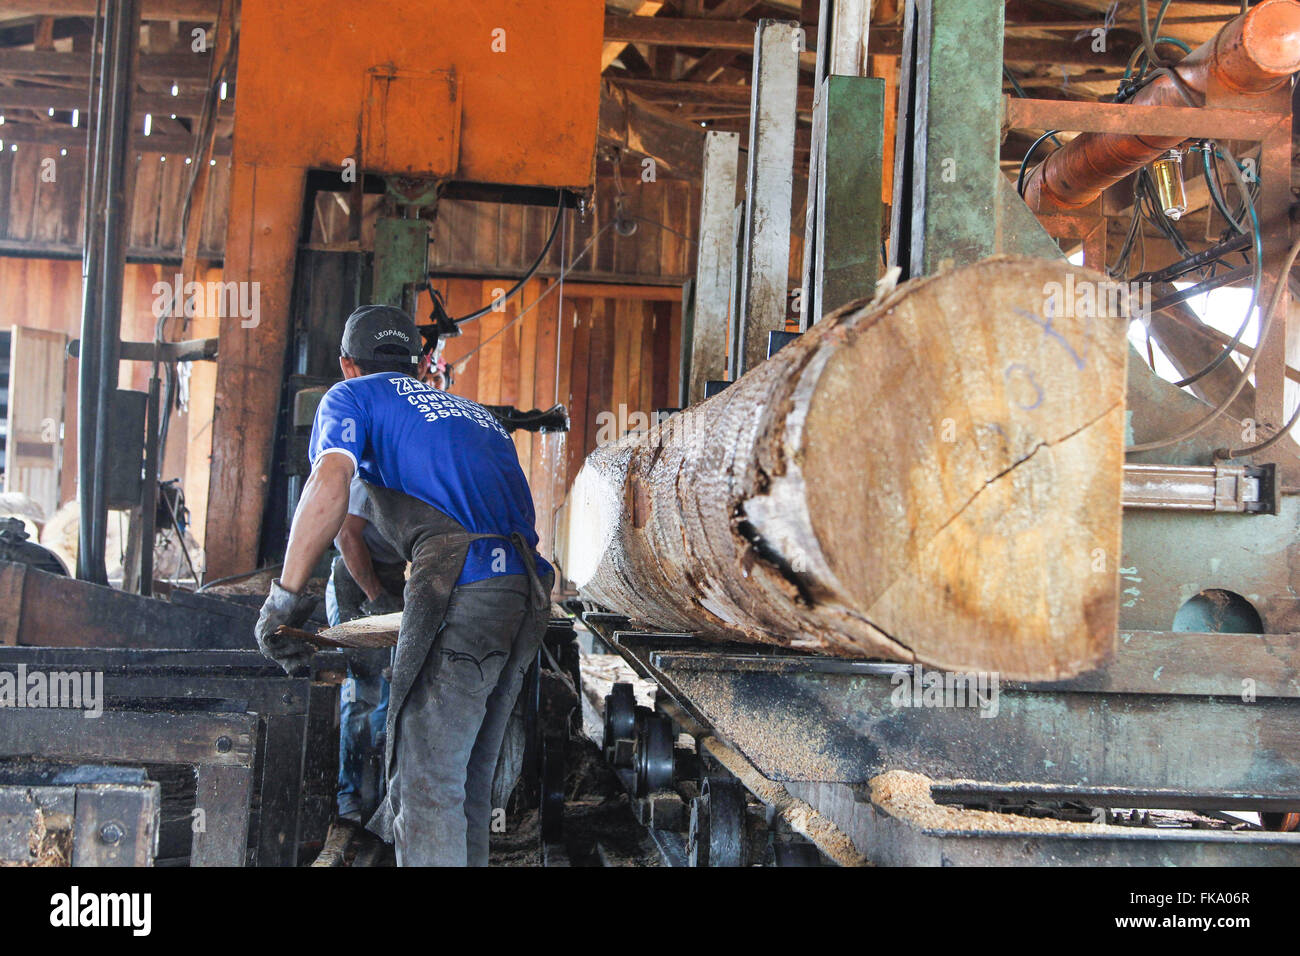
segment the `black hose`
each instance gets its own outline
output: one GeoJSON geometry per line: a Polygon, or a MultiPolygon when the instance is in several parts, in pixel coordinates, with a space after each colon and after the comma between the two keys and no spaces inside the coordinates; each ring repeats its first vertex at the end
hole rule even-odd
{"type": "Polygon", "coordinates": [[[1036,150],[1046,139],[1055,137],[1055,134],[1059,133],[1060,129],[1054,129],[1046,132],[1036,139],[1027,152],[1020,165],[1017,181],[1017,191],[1019,195],[1023,197],[1024,183],[1025,175],[1028,163],[1036,150]]]}
{"type": "Polygon", "coordinates": [[[558,233],[565,209],[565,198],[562,191],[557,206],[556,216],[549,235],[541,252],[523,277],[501,298],[464,317],[453,319],[454,323],[458,325],[470,322],[479,318],[513,298],[536,273],[547,256],[558,233]]]}
{"type": "MultiPolygon", "coordinates": [[[[1254,236],[1254,258],[1251,297],[1242,322],[1234,336],[1215,359],[1194,374],[1174,383],[1178,388],[1192,384],[1219,368],[1237,348],[1247,328],[1257,304],[1263,276],[1263,252],[1257,213],[1248,188],[1232,154],[1224,149],[1230,171],[1241,193],[1251,219],[1254,236]]],[[[1263,345],[1262,329],[1257,345],[1263,345]]]]}

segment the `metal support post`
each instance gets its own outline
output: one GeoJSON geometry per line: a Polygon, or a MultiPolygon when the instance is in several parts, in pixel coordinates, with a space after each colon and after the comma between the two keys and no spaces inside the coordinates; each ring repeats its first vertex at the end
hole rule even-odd
{"type": "Polygon", "coordinates": [[[693,329],[689,348],[690,354],[689,404],[693,404],[705,398],[705,382],[725,378],[727,362],[727,342],[735,252],[733,222],[739,155],[739,134],[730,132],[713,131],[706,134],[703,164],[703,183],[694,300],[693,329]]]}
{"type": "Polygon", "coordinates": [[[733,349],[735,378],[762,362],[767,356],[768,332],[784,329],[789,272],[791,211],[800,29],[797,23],[764,19],[758,22],[755,41],[740,295],[736,298],[740,333],[733,349]]]}

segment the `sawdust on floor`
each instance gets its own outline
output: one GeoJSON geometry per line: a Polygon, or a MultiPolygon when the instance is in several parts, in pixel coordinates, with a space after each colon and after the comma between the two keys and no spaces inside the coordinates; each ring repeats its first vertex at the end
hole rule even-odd
{"type": "Polygon", "coordinates": [[[1097,823],[1083,823],[1006,813],[964,809],[935,803],[931,794],[932,780],[924,775],[908,771],[892,770],[872,778],[869,783],[872,802],[890,815],[922,828],[955,831],[1095,834],[1099,832],[1118,832],[1132,829],[1097,823]]]}
{"type": "Polygon", "coordinates": [[[29,859],[25,861],[0,861],[0,867],[67,867],[71,865],[73,844],[73,831],[68,828],[52,828],[48,825],[45,812],[37,807],[34,816],[34,824],[28,832],[28,841],[29,859]]]}

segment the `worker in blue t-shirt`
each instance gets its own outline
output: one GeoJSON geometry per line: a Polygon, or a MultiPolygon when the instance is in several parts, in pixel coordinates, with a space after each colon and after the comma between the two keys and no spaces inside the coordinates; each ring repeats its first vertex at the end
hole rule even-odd
{"type": "Polygon", "coordinates": [[[393,663],[386,746],[387,794],[368,827],[395,845],[399,865],[487,865],[493,775],[510,714],[548,622],[553,569],[537,554],[532,497],[511,439],[486,408],[419,381],[427,369],[416,324],[403,311],[389,306],[364,306],[351,314],[344,329],[340,363],[345,379],[328,390],[317,411],[309,453],[313,467],[294,516],[281,577],[273,582],[255,631],[260,648],[289,672],[309,662],[313,647],[277,633],[279,625],[299,626],[310,613],[313,601],[302,592],[312,570],[343,524],[352,476],[358,474],[367,488],[366,517],[410,565],[401,629],[393,663]]]}

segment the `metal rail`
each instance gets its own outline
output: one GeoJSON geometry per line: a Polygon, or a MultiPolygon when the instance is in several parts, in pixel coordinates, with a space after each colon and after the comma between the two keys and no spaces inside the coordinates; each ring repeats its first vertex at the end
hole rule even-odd
{"type": "MultiPolygon", "coordinates": [[[[1110,808],[1288,810],[1300,803],[1300,686],[1290,662],[1300,659],[1300,639],[1295,636],[1124,632],[1111,665],[1074,681],[1046,684],[966,684],[980,692],[963,700],[926,702],[925,692],[953,693],[964,686],[947,675],[899,663],[848,660],[704,642],[692,635],[636,631],[616,615],[586,614],[588,627],[644,677],[652,679],[691,722],[705,749],[723,742],[752,772],[735,773],[752,793],[770,805],[780,793],[804,804],[874,862],[1151,863],[1300,862],[1300,835],[1107,827],[1043,834],[1029,825],[996,832],[928,830],[872,804],[867,783],[888,770],[905,769],[929,776],[939,804],[1074,801],[1110,808]],[[1024,856],[1025,837],[1033,835],[1035,852],[1024,856]]],[[[837,841],[813,839],[824,852],[837,841]]]]}

